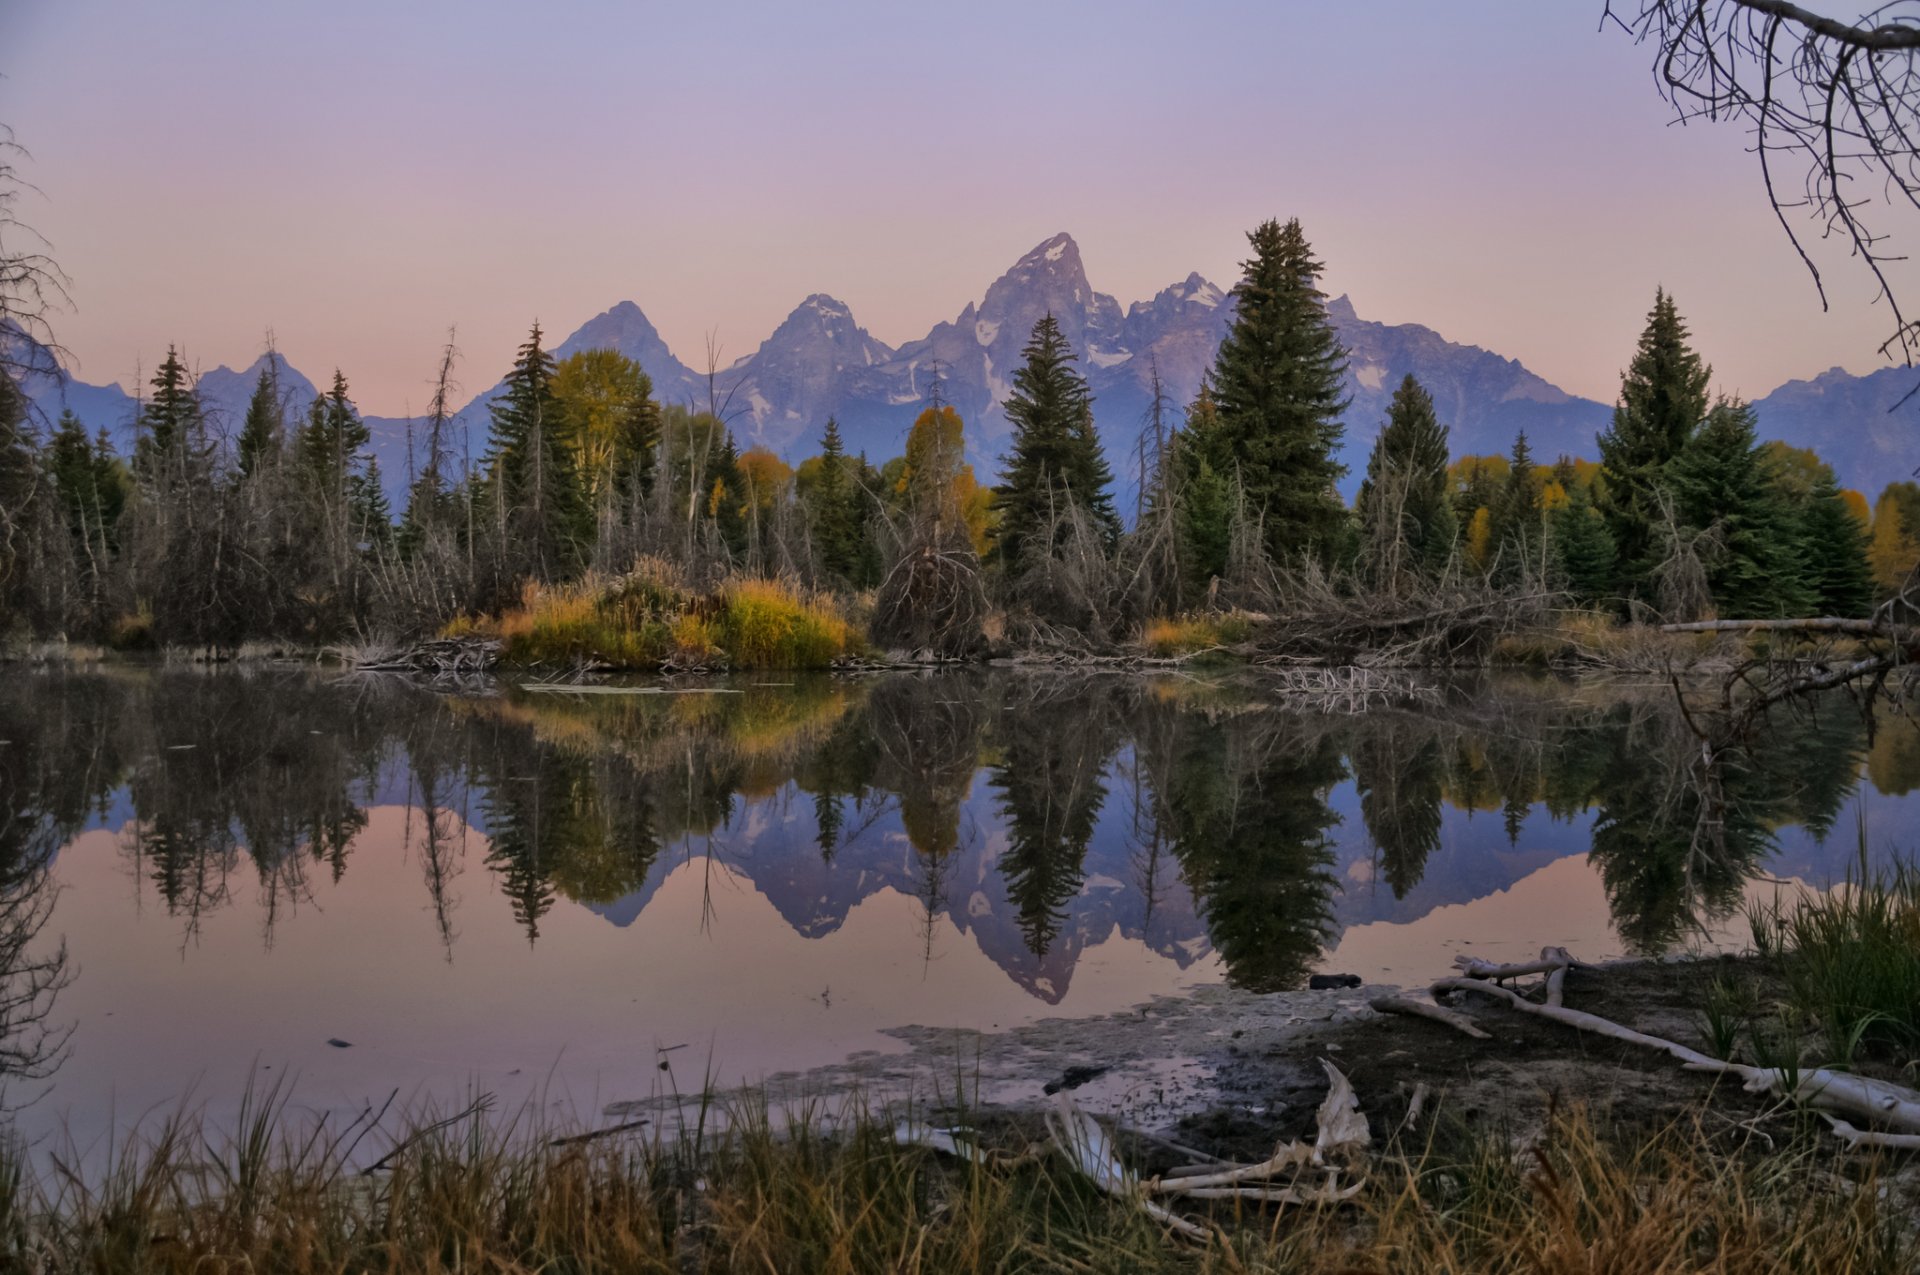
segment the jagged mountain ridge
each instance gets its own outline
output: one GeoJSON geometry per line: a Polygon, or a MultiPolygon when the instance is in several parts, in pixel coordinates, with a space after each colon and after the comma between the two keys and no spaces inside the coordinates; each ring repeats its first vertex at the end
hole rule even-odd
{"type": "MultiPolygon", "coordinates": [[[[849,448],[877,460],[900,453],[909,425],[936,390],[967,420],[970,457],[985,473],[996,472],[1010,441],[1003,406],[1032,324],[1051,311],[1076,351],[1095,397],[1096,422],[1127,506],[1136,481],[1135,448],[1149,412],[1156,368],[1174,421],[1195,392],[1232,317],[1231,294],[1196,273],[1127,308],[1091,287],[1076,242],[1063,232],[1040,243],[949,321],[895,350],[860,327],[847,304],[821,292],[808,297],[752,352],[708,376],[675,355],[637,304],[625,300],[586,322],[555,348],[560,356],[588,348],[616,348],[645,367],[661,400],[700,409],[719,403],[743,446],[768,446],[793,461],[813,452],[827,416],[837,416],[849,448]]],[[[1425,325],[1367,321],[1344,295],[1330,300],[1327,311],[1349,353],[1343,490],[1352,495],[1394,388],[1410,372],[1432,393],[1457,455],[1507,451],[1517,430],[1527,428],[1536,456],[1595,456],[1594,436],[1609,422],[1609,406],[1562,391],[1514,360],[1448,339],[1425,325]]],[[[1858,377],[1836,368],[1808,381],[1790,381],[1755,403],[1763,436],[1813,448],[1832,462],[1843,484],[1869,490],[1920,465],[1920,423],[1886,411],[1920,380],[1920,370],[1893,368],[1858,377]]],[[[134,399],[118,386],[95,386],[65,377],[28,385],[31,396],[51,415],[69,404],[94,428],[107,428],[122,444],[130,440],[134,399]]],[[[202,395],[217,418],[236,429],[260,361],[237,373],[223,366],[201,377],[202,395]]],[[[409,432],[405,420],[370,416],[377,454],[396,498],[405,484],[409,432]]],[[[458,414],[479,454],[497,384],[472,399],[458,414]]],[[[294,411],[316,392],[312,381],[286,366],[282,380],[294,411]]]]}

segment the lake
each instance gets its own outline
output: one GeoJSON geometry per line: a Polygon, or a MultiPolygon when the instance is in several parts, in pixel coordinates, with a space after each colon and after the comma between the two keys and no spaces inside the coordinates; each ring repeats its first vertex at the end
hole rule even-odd
{"type": "MultiPolygon", "coordinates": [[[[1920,730],[1884,709],[1871,724],[1844,696],[1774,714],[1763,734],[1700,780],[1698,743],[1662,682],[1513,678],[1427,686],[1393,700],[1288,695],[1258,675],[982,671],[751,678],[611,695],[496,685],[436,690],[388,678],[262,669],[12,669],[0,686],[0,923],[42,922],[15,962],[65,953],[64,982],[42,1024],[66,1033],[64,1052],[5,1091],[23,1131],[94,1145],[109,1130],[189,1100],[228,1112],[250,1080],[290,1075],[300,1110],[357,1111],[389,1094],[450,1100],[475,1090],[557,1104],[585,1117],[671,1086],[748,1080],[902,1046],[887,1030],[912,1025],[1005,1028],[1049,1017],[1097,1015],[1221,980],[1259,991],[1298,988],[1316,971],[1419,985],[1460,954],[1521,957],[1558,942],[1585,959],[1742,944],[1745,900],[1844,877],[1865,847],[1877,861],[1915,838],[1920,730]]],[[[15,1013],[0,1033],[31,1044],[33,1024],[15,1013]]]]}

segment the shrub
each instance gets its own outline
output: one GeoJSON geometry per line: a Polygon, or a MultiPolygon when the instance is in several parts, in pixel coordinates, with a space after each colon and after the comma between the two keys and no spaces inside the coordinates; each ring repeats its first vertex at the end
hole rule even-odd
{"type": "Polygon", "coordinates": [[[722,645],[733,667],[759,669],[822,668],[854,648],[853,630],[827,599],[802,597],[792,588],[778,581],[746,580],[731,585],[724,591],[725,605],[720,624],[722,645]]]}

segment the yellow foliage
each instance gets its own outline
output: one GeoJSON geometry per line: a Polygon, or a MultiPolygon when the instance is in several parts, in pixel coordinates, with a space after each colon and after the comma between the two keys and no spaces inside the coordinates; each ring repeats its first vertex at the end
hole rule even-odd
{"type": "Polygon", "coordinates": [[[630,417],[650,395],[652,383],[638,363],[612,349],[578,351],[557,365],[551,387],[562,422],[562,436],[576,458],[589,497],[597,501],[611,480],[622,433],[630,417]]]}
{"type": "Polygon", "coordinates": [[[1567,490],[1559,481],[1549,478],[1541,488],[1540,503],[1543,512],[1550,512],[1569,504],[1569,495],[1567,490]]]}
{"type": "Polygon", "coordinates": [[[1883,592],[1893,592],[1904,584],[1920,561],[1920,543],[1907,525],[1898,500],[1889,493],[1882,496],[1874,513],[1869,551],[1869,561],[1875,582],[1883,592]]]}
{"type": "Polygon", "coordinates": [[[749,507],[757,506],[763,510],[770,510],[794,478],[794,470],[769,449],[757,446],[740,455],[738,466],[744,488],[745,503],[749,507]]]}
{"type": "Polygon", "coordinates": [[[854,639],[851,627],[826,598],[801,596],[795,589],[779,581],[748,580],[729,585],[724,592],[725,608],[721,624],[721,644],[734,667],[765,669],[822,668],[853,648],[854,639]]]}
{"type": "Polygon", "coordinates": [[[1242,613],[1235,612],[1217,616],[1192,616],[1156,619],[1148,622],[1142,632],[1141,641],[1148,654],[1157,658],[1169,658],[1231,645],[1245,640],[1251,630],[1251,620],[1242,613]]]}
{"type": "Polygon", "coordinates": [[[1465,549],[1470,560],[1476,567],[1485,570],[1491,557],[1491,516],[1488,507],[1482,506],[1476,509],[1469,522],[1465,539],[1465,549]]]}
{"type": "Polygon", "coordinates": [[[1872,524],[1872,516],[1869,502],[1864,493],[1854,489],[1844,489],[1839,493],[1843,502],[1859,524],[1863,532],[1870,532],[1872,524]]]}

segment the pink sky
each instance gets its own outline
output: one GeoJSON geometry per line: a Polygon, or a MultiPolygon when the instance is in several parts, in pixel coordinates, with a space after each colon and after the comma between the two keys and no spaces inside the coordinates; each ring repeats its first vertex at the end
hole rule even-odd
{"type": "Polygon", "coordinates": [[[1837,250],[1822,257],[1836,308],[1825,315],[1764,200],[1747,140],[1736,128],[1674,127],[1650,80],[1650,52],[1599,26],[1600,3],[1371,4],[776,4],[208,3],[167,6],[105,0],[0,0],[0,114],[34,153],[26,173],[43,190],[20,210],[54,243],[78,308],[57,321],[83,380],[127,380],[176,341],[204,368],[251,361],[270,327],[289,359],[318,380],[340,365],[369,413],[419,412],[446,327],[458,323],[469,391],[492,383],[535,316],[559,336],[622,298],[637,301],[685,362],[698,363],[706,332],[716,331],[728,359],[750,352],[807,293],[835,294],[876,337],[896,345],[955,315],[1024,251],[1062,228],[1078,239],[1093,285],[1129,304],[1196,270],[1229,287],[1250,225],[1297,214],[1328,265],[1325,287],[1351,294],[1362,317],[1420,323],[1519,360],[1566,389],[1610,402],[1656,283],[1674,290],[1723,389],[1753,396],[1834,365],[1872,371],[1888,316],[1837,250]]]}

